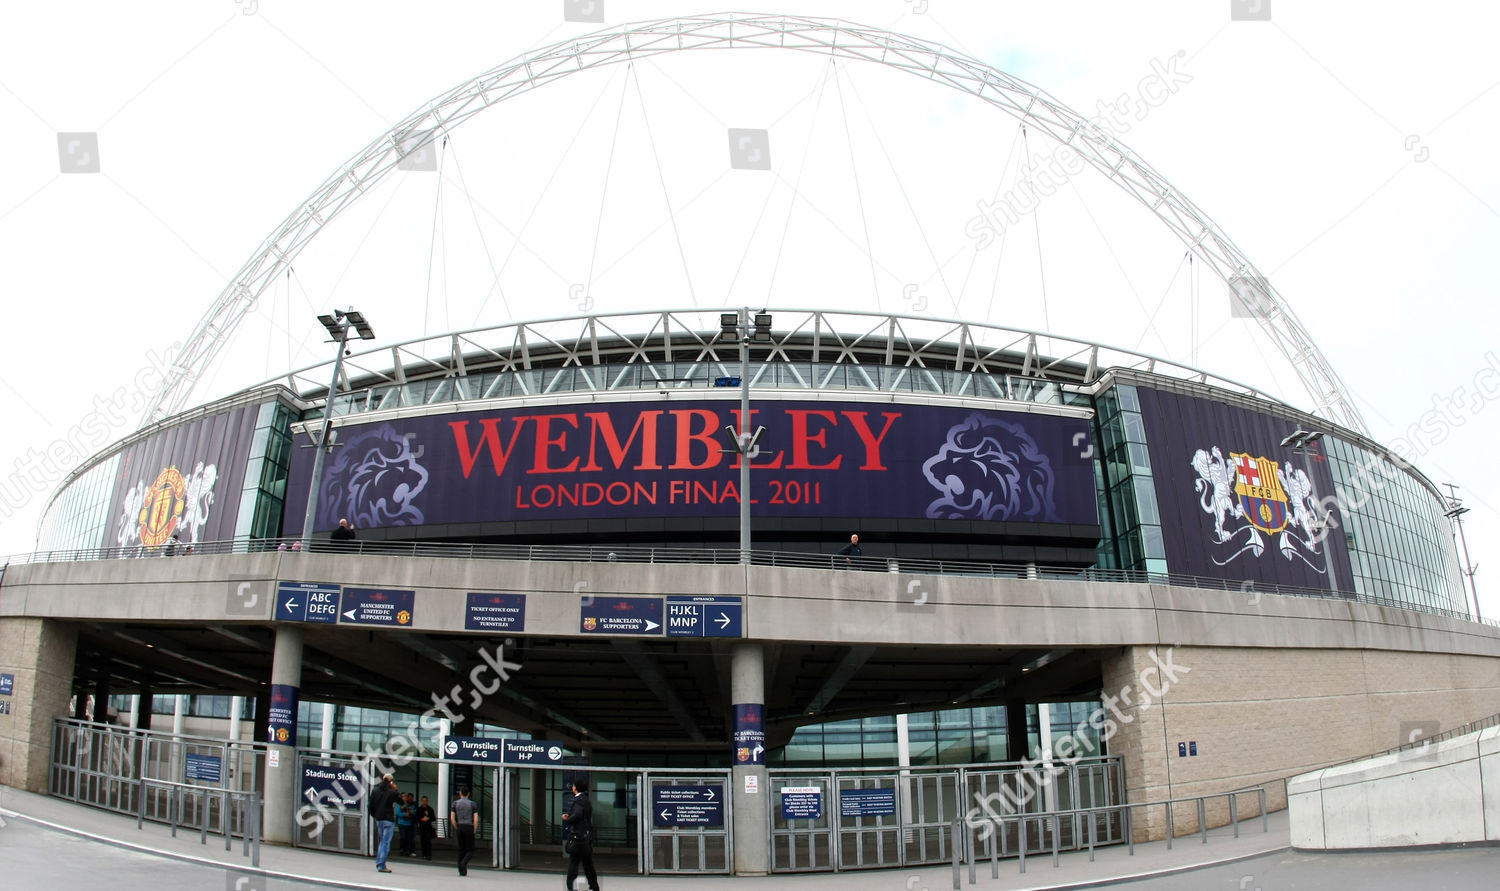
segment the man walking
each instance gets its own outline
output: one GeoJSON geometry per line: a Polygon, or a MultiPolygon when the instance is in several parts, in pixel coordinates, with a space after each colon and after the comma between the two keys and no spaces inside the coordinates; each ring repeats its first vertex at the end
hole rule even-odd
{"type": "Polygon", "coordinates": [[[592,822],[592,806],[588,793],[586,773],[577,773],[571,783],[573,797],[566,811],[562,816],[566,840],[565,849],[569,857],[569,866],[566,880],[568,891],[573,891],[581,865],[591,891],[600,891],[598,880],[592,857],[592,850],[595,838],[592,822]]]}
{"type": "Polygon", "coordinates": [[[458,874],[466,877],[468,864],[473,856],[478,825],[478,808],[470,798],[470,790],[467,785],[459,788],[459,798],[452,802],[450,810],[450,825],[454,830],[458,843],[458,874]]]}
{"type": "Polygon", "coordinates": [[[400,796],[391,774],[385,774],[382,778],[381,783],[370,792],[369,813],[376,823],[378,838],[376,861],[377,871],[383,873],[393,872],[386,866],[390,846],[395,827],[395,805],[400,796]]]}

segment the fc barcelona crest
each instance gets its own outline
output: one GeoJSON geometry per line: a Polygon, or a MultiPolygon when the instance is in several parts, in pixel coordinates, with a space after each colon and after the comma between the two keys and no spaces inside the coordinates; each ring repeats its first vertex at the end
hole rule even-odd
{"type": "Polygon", "coordinates": [[[597,627],[597,619],[594,617],[584,617],[583,619],[582,626],[584,631],[594,631],[597,627]]]}
{"type": "Polygon", "coordinates": [[[1230,453],[1236,473],[1235,493],[1245,517],[1254,527],[1272,536],[1286,527],[1288,514],[1287,497],[1280,483],[1278,466],[1275,461],[1245,453],[1230,453]]]}

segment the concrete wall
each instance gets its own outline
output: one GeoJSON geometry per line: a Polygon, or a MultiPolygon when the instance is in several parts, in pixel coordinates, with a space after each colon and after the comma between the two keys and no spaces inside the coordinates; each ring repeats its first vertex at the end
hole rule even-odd
{"type": "MultiPolygon", "coordinates": [[[[1118,728],[1108,747],[1125,758],[1128,800],[1149,801],[1199,796],[1257,785],[1408,742],[1414,733],[1424,736],[1500,712],[1500,658],[1455,654],[1346,649],[1164,646],[1121,648],[1103,659],[1104,695],[1122,700],[1110,717],[1118,728]],[[1179,757],[1179,743],[1196,743],[1197,756],[1179,757]]],[[[1140,839],[1165,837],[1165,809],[1136,814],[1137,835],[1140,839]]],[[[1196,807],[1185,803],[1174,810],[1174,830],[1180,834],[1198,830],[1196,807]]],[[[1229,823],[1228,799],[1209,802],[1207,818],[1210,827],[1229,823]]],[[[1258,814],[1257,801],[1252,796],[1238,802],[1242,819],[1258,814]]],[[[1276,810],[1286,804],[1280,786],[1271,787],[1267,806],[1276,810]]]]}
{"type": "Polygon", "coordinates": [[[1291,841],[1295,848],[1314,850],[1378,848],[1500,841],[1500,727],[1392,754],[1303,774],[1289,781],[1291,841]]]}
{"type": "Polygon", "coordinates": [[[70,623],[32,618],[0,618],[0,673],[15,675],[10,715],[0,715],[0,784],[40,793],[46,792],[51,746],[53,720],[68,716],[68,705],[71,698],[77,635],[75,627],[70,623]]]}

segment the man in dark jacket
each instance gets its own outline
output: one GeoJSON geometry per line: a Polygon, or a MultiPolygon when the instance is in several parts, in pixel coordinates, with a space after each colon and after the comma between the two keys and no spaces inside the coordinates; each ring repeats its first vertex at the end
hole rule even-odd
{"type": "Polygon", "coordinates": [[[599,891],[599,885],[592,857],[594,830],[592,823],[592,805],[588,794],[586,774],[580,773],[575,775],[571,785],[574,796],[562,818],[564,822],[567,851],[569,855],[569,866],[567,876],[567,890],[573,891],[581,863],[590,891],[599,891]]]}
{"type": "Polygon", "coordinates": [[[437,816],[435,810],[430,806],[428,796],[422,796],[420,805],[416,810],[418,825],[418,832],[423,858],[429,861],[432,859],[432,841],[436,833],[436,824],[437,816]]]}
{"type": "Polygon", "coordinates": [[[376,824],[378,839],[376,869],[383,874],[393,872],[386,866],[390,845],[395,828],[395,804],[400,796],[391,774],[386,774],[375,788],[371,790],[369,802],[369,812],[376,824]]]}

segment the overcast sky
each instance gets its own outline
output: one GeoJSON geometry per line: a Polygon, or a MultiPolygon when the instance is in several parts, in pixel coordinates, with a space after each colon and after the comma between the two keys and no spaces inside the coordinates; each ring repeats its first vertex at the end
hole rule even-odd
{"type": "MultiPolygon", "coordinates": [[[[1312,403],[1285,359],[1255,322],[1230,318],[1227,292],[1149,212],[1092,170],[1073,174],[991,244],[977,239],[978,202],[1020,194],[1058,154],[1036,129],[943,85],[875,65],[779,51],[678,53],[569,77],[502,103],[453,127],[437,150],[439,170],[394,172],[326,227],[258,302],[193,394],[199,402],[328,358],[314,314],[354,304],[372,318],[381,345],[455,329],[594,311],[758,305],[913,311],[1103,340],[1247,382],[1305,409],[1312,403]],[[766,129],[771,170],[731,169],[728,128],[766,129]]],[[[1500,579],[1487,556],[1500,537],[1500,494],[1486,452],[1500,428],[1484,369],[1500,365],[1492,252],[1500,234],[1500,68],[1491,45],[1500,17],[1493,4],[1304,2],[1215,0],[1148,4],[865,0],[858,2],[741,3],[736,11],[838,18],[943,44],[1038,86],[1086,116],[1118,108],[1111,131],[1215,221],[1274,283],[1347,385],[1376,440],[1414,442],[1418,466],[1435,482],[1460,486],[1484,612],[1500,618],[1500,579]],[[1168,72],[1170,90],[1146,86],[1168,72]]],[[[0,418],[0,554],[30,551],[41,510],[84,446],[89,453],[134,429],[147,370],[182,343],[260,243],[332,173],[433,98],[524,53],[627,22],[722,11],[713,3],[598,0],[604,23],[582,22],[589,0],[427,4],[198,0],[194,2],[6,4],[0,11],[0,338],[0,418]]]]}

